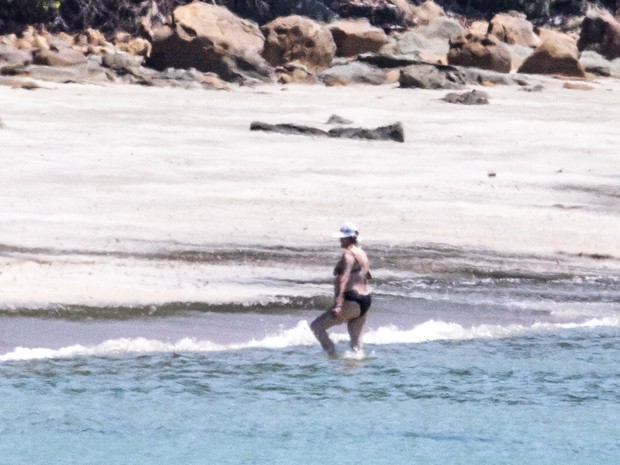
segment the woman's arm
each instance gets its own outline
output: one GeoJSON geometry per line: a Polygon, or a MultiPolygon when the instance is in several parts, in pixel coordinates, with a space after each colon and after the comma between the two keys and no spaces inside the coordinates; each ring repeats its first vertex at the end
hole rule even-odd
{"type": "Polygon", "coordinates": [[[349,251],[345,251],[342,256],[341,261],[342,265],[342,272],[337,278],[335,286],[335,293],[334,306],[332,310],[335,314],[338,314],[344,302],[344,296],[355,260],[354,255],[349,251]]]}

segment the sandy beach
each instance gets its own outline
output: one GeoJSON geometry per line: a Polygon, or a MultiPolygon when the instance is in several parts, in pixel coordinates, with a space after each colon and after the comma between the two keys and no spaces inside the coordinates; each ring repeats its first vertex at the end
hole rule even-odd
{"type": "MultiPolygon", "coordinates": [[[[565,80],[530,76],[530,82],[543,84],[543,92],[526,92],[515,86],[479,88],[490,95],[490,105],[466,106],[443,103],[444,91],[400,89],[394,86],[328,88],[321,86],[263,86],[220,91],[169,89],[130,86],[50,85],[35,91],[0,87],[1,112],[0,153],[3,164],[0,183],[2,209],[0,243],[4,250],[5,273],[0,277],[20,302],[28,292],[28,279],[18,292],[20,276],[50,276],[50,268],[41,267],[42,255],[94,254],[88,260],[105,260],[105,255],[224,246],[312,247],[332,245],[331,232],[344,220],[356,221],[368,247],[437,244],[507,253],[568,257],[583,255],[595,266],[617,268],[620,257],[620,173],[618,159],[620,109],[620,81],[594,80],[589,91],[564,89],[565,80]],[[353,121],[353,126],[375,127],[401,121],[405,130],[406,143],[319,138],[250,132],[250,122],[293,123],[328,129],[327,119],[334,113],[353,121]]],[[[143,282],[156,267],[149,265],[150,271],[140,271],[143,282]]],[[[66,270],[58,273],[58,283],[68,278],[66,270]]],[[[161,299],[184,300],[187,296],[175,296],[161,299]]]]}

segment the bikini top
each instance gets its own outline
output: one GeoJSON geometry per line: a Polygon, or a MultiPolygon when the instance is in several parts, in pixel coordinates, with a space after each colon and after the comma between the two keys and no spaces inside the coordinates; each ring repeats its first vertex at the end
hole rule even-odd
{"type": "MultiPolygon", "coordinates": [[[[351,250],[347,249],[344,253],[348,252],[352,254],[354,258],[355,262],[351,271],[352,273],[356,273],[361,274],[364,270],[359,261],[356,254],[351,250]]],[[[334,269],[333,274],[334,276],[338,276],[342,274],[343,270],[342,263],[342,259],[334,269]]],[[[365,275],[366,279],[372,279],[372,277],[369,269],[365,269],[365,275]]]]}

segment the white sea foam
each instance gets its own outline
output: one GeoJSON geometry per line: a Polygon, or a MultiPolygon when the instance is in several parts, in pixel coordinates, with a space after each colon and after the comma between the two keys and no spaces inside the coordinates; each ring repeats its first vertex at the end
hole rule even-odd
{"type": "MultiPolygon", "coordinates": [[[[67,358],[87,356],[121,356],[127,354],[186,353],[215,352],[261,348],[266,349],[281,349],[289,347],[310,346],[316,343],[307,321],[300,321],[296,326],[259,340],[254,339],[241,343],[219,344],[206,340],[197,340],[193,338],[184,338],[174,343],[144,338],[123,338],[108,340],[95,346],[73,345],[58,349],[17,347],[12,351],[0,356],[0,361],[16,361],[53,358],[67,358]]],[[[537,323],[530,326],[516,325],[501,326],[497,325],[480,325],[467,328],[455,323],[430,320],[407,330],[400,329],[394,326],[384,326],[367,332],[364,339],[368,345],[412,344],[443,340],[491,339],[521,336],[527,334],[548,332],[566,329],[609,327],[620,327],[620,318],[616,317],[590,319],[581,323],[537,323]]],[[[331,335],[334,340],[341,343],[348,341],[348,334],[334,331],[331,335]]],[[[349,358],[358,358],[358,354],[349,354],[349,358]]]]}

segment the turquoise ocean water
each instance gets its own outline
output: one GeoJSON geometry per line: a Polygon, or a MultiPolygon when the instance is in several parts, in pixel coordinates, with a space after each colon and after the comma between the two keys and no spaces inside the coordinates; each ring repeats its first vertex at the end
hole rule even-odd
{"type": "MultiPolygon", "coordinates": [[[[620,451],[620,276],[593,259],[562,266],[529,257],[455,256],[455,250],[386,249],[375,250],[375,295],[362,358],[348,353],[343,329],[333,331],[341,353],[337,359],[325,358],[309,332],[308,323],[329,301],[329,262],[324,277],[311,284],[296,282],[290,286],[312,286],[314,295],[250,305],[209,305],[180,303],[144,308],[95,308],[89,307],[5,308],[0,315],[0,459],[2,465],[138,464],[475,464],[618,464],[620,451]]],[[[306,252],[290,250],[284,259],[289,263],[308,260],[306,252]]],[[[270,265],[283,259],[281,250],[270,258],[270,265]]]]}

